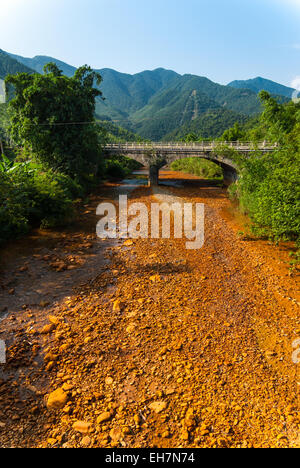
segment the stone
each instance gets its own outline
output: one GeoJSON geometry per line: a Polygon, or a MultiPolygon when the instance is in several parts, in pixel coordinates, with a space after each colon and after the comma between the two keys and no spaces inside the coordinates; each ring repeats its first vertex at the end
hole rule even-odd
{"type": "Polygon", "coordinates": [[[84,447],[89,447],[91,445],[91,441],[90,437],[87,436],[85,437],[81,440],[81,446],[84,447]]]}
{"type": "Polygon", "coordinates": [[[133,323],[131,324],[126,328],[126,332],[130,334],[135,330],[136,326],[136,325],[137,324],[133,323]]]}
{"type": "Polygon", "coordinates": [[[119,442],[122,437],[122,433],[120,429],[118,428],[113,428],[110,432],[110,436],[112,440],[112,442],[117,443],[119,442]]]}
{"type": "Polygon", "coordinates": [[[111,413],[109,412],[103,412],[102,415],[101,413],[97,419],[97,424],[103,424],[101,423],[106,422],[110,420],[111,418],[111,413]]]}
{"type": "Polygon", "coordinates": [[[167,408],[167,403],[162,401],[156,401],[158,402],[154,402],[149,405],[149,408],[157,414],[161,413],[163,411],[167,408]]]}
{"type": "Polygon", "coordinates": [[[133,245],[134,244],[132,240],[129,239],[127,240],[123,243],[123,246],[128,247],[133,245]]]}
{"type": "Polygon", "coordinates": [[[91,424],[87,422],[83,421],[77,421],[72,425],[73,429],[77,432],[79,432],[83,434],[86,434],[90,432],[91,424]]]}
{"type": "Polygon", "coordinates": [[[116,312],[121,312],[121,311],[123,307],[123,306],[122,302],[118,299],[119,300],[114,301],[113,306],[113,311],[116,312]]]}
{"type": "Polygon", "coordinates": [[[45,325],[40,332],[40,334],[48,334],[55,330],[55,325],[53,324],[47,324],[49,325],[45,325]]]}
{"type": "Polygon", "coordinates": [[[66,394],[61,387],[50,394],[47,401],[47,408],[50,410],[58,410],[64,408],[68,400],[68,398],[66,394]]]}

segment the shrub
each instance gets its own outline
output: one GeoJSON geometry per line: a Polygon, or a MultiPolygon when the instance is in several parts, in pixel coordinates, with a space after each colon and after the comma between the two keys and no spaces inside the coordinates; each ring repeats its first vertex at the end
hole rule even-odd
{"type": "Polygon", "coordinates": [[[180,171],[191,174],[208,179],[222,179],[223,175],[222,169],[218,166],[212,162],[197,158],[185,158],[187,159],[177,160],[171,164],[171,169],[175,171],[180,171]]]}
{"type": "Polygon", "coordinates": [[[0,243],[25,233],[33,226],[50,227],[58,226],[62,225],[71,219],[74,212],[73,207],[72,199],[82,193],[82,188],[68,176],[56,173],[52,171],[43,171],[41,166],[31,162],[23,163],[9,163],[5,157],[0,162],[0,243]]]}

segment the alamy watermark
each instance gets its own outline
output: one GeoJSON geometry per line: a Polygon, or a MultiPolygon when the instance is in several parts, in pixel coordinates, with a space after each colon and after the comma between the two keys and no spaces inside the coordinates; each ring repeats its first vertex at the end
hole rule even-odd
{"type": "Polygon", "coordinates": [[[150,212],[145,204],[141,203],[133,203],[128,206],[128,198],[126,194],[119,197],[119,209],[118,218],[119,222],[117,224],[117,209],[115,205],[111,203],[103,203],[98,206],[97,211],[97,215],[102,217],[98,223],[96,231],[99,238],[106,239],[139,239],[137,238],[167,239],[171,239],[171,218],[173,213],[173,231],[175,239],[187,239],[186,248],[190,250],[194,250],[202,248],[204,244],[204,219],[205,209],[204,204],[200,203],[152,203],[150,212]],[[151,219],[151,228],[149,222],[151,219]]]}
{"type": "Polygon", "coordinates": [[[0,340],[0,364],[5,364],[6,362],[6,345],[4,341],[2,340],[0,340]]]}
{"type": "Polygon", "coordinates": [[[0,104],[4,104],[6,101],[6,88],[5,83],[4,81],[0,79],[0,104]]]}

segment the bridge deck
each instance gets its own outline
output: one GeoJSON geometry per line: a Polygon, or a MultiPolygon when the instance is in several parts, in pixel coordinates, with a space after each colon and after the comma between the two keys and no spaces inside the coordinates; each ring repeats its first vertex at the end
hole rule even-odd
{"type": "Polygon", "coordinates": [[[241,152],[250,152],[256,149],[266,152],[273,151],[279,146],[276,144],[271,144],[267,142],[263,142],[256,145],[250,142],[213,142],[191,143],[175,143],[171,142],[165,143],[138,143],[132,142],[134,143],[107,144],[105,147],[105,151],[113,153],[121,151],[127,153],[140,153],[152,151],[158,152],[177,153],[192,153],[201,152],[205,153],[214,152],[221,144],[229,147],[241,152]]]}

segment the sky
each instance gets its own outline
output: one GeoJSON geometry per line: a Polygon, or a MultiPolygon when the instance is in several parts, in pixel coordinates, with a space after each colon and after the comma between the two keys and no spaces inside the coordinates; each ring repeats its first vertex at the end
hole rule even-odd
{"type": "Polygon", "coordinates": [[[300,0],[0,0],[0,49],[27,57],[38,55],[52,56],[77,67],[86,63],[97,69],[112,68],[125,73],[132,73],[163,67],[184,74],[189,73],[207,77],[224,85],[235,79],[247,79],[261,76],[289,86],[293,83],[300,86],[300,0]]]}

